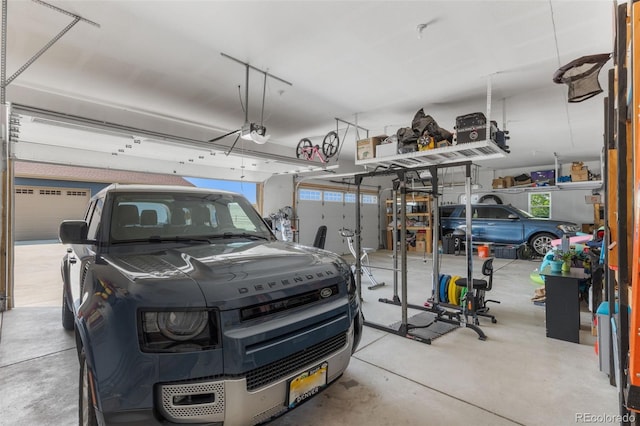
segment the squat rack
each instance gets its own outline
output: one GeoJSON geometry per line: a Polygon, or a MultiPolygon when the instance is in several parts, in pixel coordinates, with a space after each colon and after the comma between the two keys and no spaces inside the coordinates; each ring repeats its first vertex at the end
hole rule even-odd
{"type": "MultiPolygon", "coordinates": [[[[430,344],[431,340],[411,333],[411,329],[416,327],[408,323],[408,307],[427,311],[436,315],[432,324],[437,321],[462,326],[474,330],[478,335],[480,340],[486,340],[486,336],[478,325],[475,302],[474,298],[470,297],[460,310],[448,310],[439,304],[439,254],[438,249],[439,235],[438,168],[465,166],[466,218],[466,229],[465,236],[466,240],[467,278],[468,294],[473,294],[473,281],[472,276],[473,268],[471,226],[471,160],[443,165],[431,165],[408,168],[392,168],[362,173],[355,175],[356,193],[356,204],[355,249],[357,254],[356,261],[356,284],[358,296],[362,301],[361,284],[361,250],[360,191],[360,187],[364,178],[369,177],[395,174],[398,178],[398,186],[397,190],[400,194],[401,205],[400,212],[400,221],[405,227],[406,221],[406,194],[416,189],[407,190],[407,181],[406,176],[408,172],[417,172],[428,169],[431,174],[431,189],[426,191],[435,199],[432,205],[434,212],[432,237],[433,241],[432,257],[433,261],[432,270],[432,303],[427,307],[416,305],[410,305],[407,300],[407,263],[406,232],[401,232],[401,300],[388,301],[381,299],[383,303],[400,304],[402,317],[398,328],[384,325],[365,320],[364,325],[424,343],[430,344]]],[[[397,239],[394,234],[394,244],[397,239]]]]}

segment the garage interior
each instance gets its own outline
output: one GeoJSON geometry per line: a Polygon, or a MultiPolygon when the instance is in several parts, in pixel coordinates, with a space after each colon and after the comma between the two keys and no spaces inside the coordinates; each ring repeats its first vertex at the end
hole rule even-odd
{"type": "Polygon", "coordinates": [[[274,421],[275,425],[366,424],[378,425],[503,424],[635,423],[639,380],[633,304],[637,297],[639,244],[633,236],[640,231],[636,157],[639,73],[635,58],[640,9],[635,1],[584,0],[369,2],[277,1],[141,2],[2,0],[2,204],[0,252],[0,424],[76,424],[78,368],[74,336],[60,326],[60,260],[66,251],[56,234],[60,219],[81,219],[88,199],[110,182],[192,185],[191,178],[236,182],[253,197],[259,214],[275,220],[286,211],[294,244],[312,245],[319,226],[328,226],[324,248],[355,264],[366,322],[362,341],[343,377],[316,397],[274,421]],[[542,256],[504,256],[501,246],[475,243],[463,232],[463,247],[448,251],[433,206],[497,202],[531,212],[537,195],[545,196],[546,218],[577,223],[587,235],[604,228],[601,298],[616,313],[597,316],[588,302],[580,301],[578,343],[547,337],[548,320],[539,297],[542,256]],[[436,335],[430,343],[402,330],[405,323],[420,321],[424,304],[433,294],[439,273],[479,279],[486,255],[495,259],[490,311],[498,322],[479,316],[476,329],[464,323],[436,335]],[[378,156],[382,142],[410,127],[420,110],[432,117],[439,127],[454,134],[458,117],[480,112],[508,136],[507,146],[488,140],[378,156]],[[563,67],[580,58],[608,54],[591,72],[589,94],[577,100],[576,87],[553,79],[563,67]],[[408,214],[419,218],[412,233],[395,232],[408,214]],[[378,287],[371,284],[358,256],[365,251],[378,287]],[[328,154],[321,149],[332,133],[340,141],[336,152],[328,154]],[[355,257],[340,229],[356,230],[355,257]],[[309,160],[300,146],[319,147],[309,160]]]}

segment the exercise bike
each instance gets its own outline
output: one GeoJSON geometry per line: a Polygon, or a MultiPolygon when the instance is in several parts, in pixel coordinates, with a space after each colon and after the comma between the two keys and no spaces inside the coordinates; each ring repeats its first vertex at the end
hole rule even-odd
{"type": "MultiPolygon", "coordinates": [[[[383,282],[378,282],[372,274],[371,272],[369,260],[368,255],[369,252],[375,250],[372,248],[362,248],[362,254],[360,258],[361,268],[371,283],[371,285],[367,288],[371,290],[381,287],[386,284],[383,282]]],[[[353,241],[354,233],[351,229],[341,228],[338,232],[342,237],[347,239],[348,246],[351,253],[356,260],[357,256],[354,246],[353,241]]],[[[353,274],[355,274],[355,264],[351,266],[353,274]]]]}

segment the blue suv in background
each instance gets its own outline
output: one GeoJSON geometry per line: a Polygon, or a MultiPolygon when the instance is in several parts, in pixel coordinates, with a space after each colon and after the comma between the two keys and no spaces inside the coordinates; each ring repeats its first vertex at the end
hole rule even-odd
{"type": "MultiPolygon", "coordinates": [[[[571,222],[538,218],[511,205],[491,204],[473,204],[472,209],[472,240],[476,243],[489,242],[499,244],[518,244],[527,243],[536,254],[543,256],[550,249],[552,240],[561,238],[565,233],[573,237],[580,229],[578,225],[571,222]]],[[[440,223],[442,235],[452,234],[455,229],[466,229],[466,205],[442,205],[440,209],[440,223]]],[[[459,241],[455,241],[458,247],[459,241]]]]}

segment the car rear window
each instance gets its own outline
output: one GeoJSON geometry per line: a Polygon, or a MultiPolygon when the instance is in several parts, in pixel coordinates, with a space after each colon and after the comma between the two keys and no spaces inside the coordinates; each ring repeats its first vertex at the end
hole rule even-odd
{"type": "Polygon", "coordinates": [[[440,217],[450,217],[454,211],[456,207],[452,206],[444,206],[440,208],[440,217]]]}

